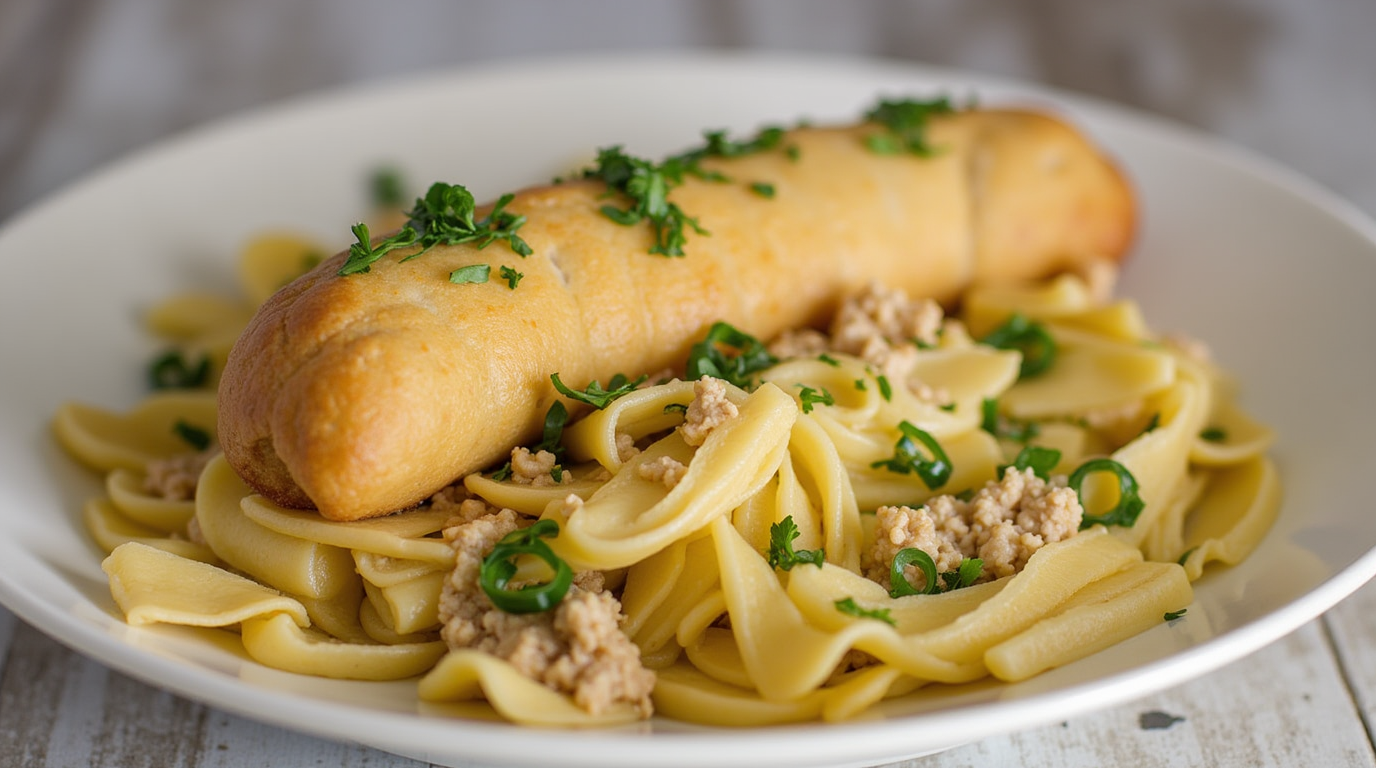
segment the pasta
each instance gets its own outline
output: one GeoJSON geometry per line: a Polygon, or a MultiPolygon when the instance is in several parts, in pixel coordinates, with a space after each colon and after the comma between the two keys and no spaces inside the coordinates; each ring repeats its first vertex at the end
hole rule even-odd
{"type": "MultiPolygon", "coordinates": [[[[1235,384],[1192,345],[1154,333],[1132,301],[1104,297],[1074,275],[1018,286],[974,287],[953,316],[876,287],[840,313],[878,328],[866,336],[840,324],[777,340],[767,363],[734,383],[714,377],[624,383],[600,408],[567,400],[581,410],[551,442],[515,451],[507,468],[470,475],[417,509],[382,518],[342,523],[282,507],[252,493],[214,449],[214,382],[220,351],[268,292],[320,248],[282,234],[250,245],[243,260],[243,304],[174,298],[154,311],[150,324],[188,360],[204,355],[207,368],[192,387],[157,392],[125,415],[70,403],[54,417],[55,433],[70,455],[107,476],[106,493],[85,507],[86,527],[103,550],[113,598],[131,625],[166,622],[238,631],[245,653],[261,664],[291,672],[355,679],[417,678],[417,696],[427,702],[483,701],[502,718],[535,726],[592,727],[634,721],[650,713],[707,724],[736,726],[851,718],[884,699],[927,687],[991,678],[1015,682],[1094,653],[1185,610],[1209,564],[1235,565],[1257,546],[1277,514],[1281,487],[1267,451],[1273,434],[1238,408],[1235,384]],[[525,615],[493,608],[497,595],[533,600],[559,579],[569,569],[557,609],[525,615]],[[922,316],[917,341],[882,333],[886,318],[922,316]],[[1009,327],[1029,332],[1002,342],[1009,327]]],[[[740,352],[756,340],[722,337],[707,353],[740,352]]]]}

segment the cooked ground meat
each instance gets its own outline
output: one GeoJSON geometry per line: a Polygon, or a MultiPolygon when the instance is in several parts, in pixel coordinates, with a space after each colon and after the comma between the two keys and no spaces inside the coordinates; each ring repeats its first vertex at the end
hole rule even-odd
{"type": "Polygon", "coordinates": [[[684,423],[679,427],[684,440],[689,446],[701,446],[711,431],[722,424],[737,417],[739,413],[737,406],[727,398],[725,384],[719,379],[705,377],[695,382],[694,389],[695,396],[687,410],[684,423]]]}
{"type": "Polygon", "coordinates": [[[443,588],[440,607],[443,639],[451,649],[474,648],[507,660],[523,674],[559,692],[569,694],[581,708],[596,714],[619,702],[630,702],[646,717],[653,711],[650,696],[656,676],[641,665],[639,650],[620,629],[620,604],[612,594],[603,590],[602,575],[594,571],[578,574],[568,594],[555,610],[542,613],[509,614],[494,607],[477,582],[484,557],[499,539],[529,523],[511,510],[505,509],[443,530],[455,550],[455,567],[443,588]]]}
{"type": "Polygon", "coordinates": [[[512,482],[523,485],[548,486],[570,483],[572,479],[568,472],[559,472],[560,478],[556,480],[553,472],[558,462],[555,454],[544,450],[534,453],[524,447],[516,447],[511,454],[512,482]]]}
{"type": "Polygon", "coordinates": [[[173,501],[185,501],[194,499],[199,476],[211,458],[218,454],[218,450],[181,454],[148,462],[143,486],[143,490],[150,495],[173,501]]]}
{"type": "MultiPolygon", "coordinates": [[[[1041,546],[1074,536],[1084,515],[1077,494],[1058,477],[1048,484],[1031,471],[1008,468],[1000,481],[990,481],[967,502],[950,495],[934,496],[924,507],[891,506],[879,508],[876,513],[876,539],[865,575],[888,588],[890,584],[890,566],[895,555],[904,548],[915,547],[931,555],[939,573],[956,570],[965,558],[983,559],[983,582],[1018,573],[1041,546]]],[[[905,575],[917,587],[924,579],[919,568],[909,565],[905,575]]]]}
{"type": "Polygon", "coordinates": [[[638,473],[641,478],[655,482],[661,482],[669,489],[673,489],[687,473],[689,467],[670,456],[661,456],[653,460],[640,464],[638,468],[638,473]]]}

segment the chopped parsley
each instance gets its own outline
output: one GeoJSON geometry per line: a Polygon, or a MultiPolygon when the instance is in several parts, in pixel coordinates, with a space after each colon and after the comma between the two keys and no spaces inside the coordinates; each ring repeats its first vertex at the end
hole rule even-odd
{"type": "Polygon", "coordinates": [[[886,376],[880,374],[876,379],[881,396],[886,402],[892,400],[892,388],[886,376]]]}
{"type": "Polygon", "coordinates": [[[696,380],[706,377],[719,378],[739,387],[748,389],[753,387],[753,375],[779,362],[758,339],[724,322],[717,322],[712,325],[705,337],[691,348],[686,367],[687,380],[696,380]]]}
{"type": "Polygon", "coordinates": [[[887,608],[877,609],[863,609],[851,596],[834,601],[834,606],[839,612],[854,617],[878,620],[895,627],[897,623],[891,615],[891,610],[887,608]]]}
{"type": "Polygon", "coordinates": [[[672,257],[684,256],[683,246],[686,242],[685,227],[701,235],[709,234],[695,219],[686,215],[678,205],[668,200],[669,191],[682,184],[688,165],[680,158],[672,158],[660,163],[628,155],[618,145],[599,150],[595,167],[584,170],[583,177],[603,180],[612,193],[620,194],[629,201],[625,209],[608,204],[599,208],[602,214],[618,224],[630,226],[646,220],[650,225],[655,238],[649,253],[672,257]]]}
{"type": "Polygon", "coordinates": [[[369,191],[372,203],[376,208],[400,208],[405,202],[404,182],[401,172],[396,167],[379,167],[372,172],[369,178],[369,191]]]}
{"type": "Polygon", "coordinates": [[[202,355],[198,361],[189,363],[179,350],[171,350],[156,358],[148,366],[148,381],[151,388],[156,390],[167,389],[185,389],[201,387],[208,383],[211,363],[208,356],[202,355]]]}
{"type": "Polygon", "coordinates": [[[502,279],[506,280],[510,289],[514,290],[525,275],[508,266],[501,266],[499,270],[499,274],[502,279]]]}
{"type": "Polygon", "coordinates": [[[1169,622],[1182,618],[1187,612],[1186,607],[1178,610],[1164,613],[1163,620],[1169,622]]]}
{"type": "Polygon", "coordinates": [[[766,199],[773,199],[776,194],[776,189],[774,185],[766,182],[754,182],[749,185],[749,189],[755,194],[766,199]]]}
{"type": "Polygon", "coordinates": [[[497,240],[505,240],[512,251],[524,257],[532,253],[531,247],[516,233],[526,220],[526,216],[509,213],[504,209],[515,197],[510,194],[502,195],[487,216],[476,220],[476,204],[471,193],[461,185],[435,182],[423,198],[417,198],[413,207],[408,213],[408,221],[398,232],[375,243],[371,241],[369,229],[366,224],[358,223],[352,229],[357,241],[350,246],[348,259],[337,273],[342,276],[368,272],[372,264],[394,250],[415,247],[419,249],[403,257],[404,261],[423,255],[435,246],[474,243],[479,250],[497,240]]]}
{"type": "Polygon", "coordinates": [[[1205,441],[1217,443],[1226,441],[1227,437],[1227,433],[1224,429],[1217,427],[1208,427],[1200,432],[1199,437],[1205,441]]]}
{"type": "Polygon", "coordinates": [[[818,390],[800,383],[796,385],[801,388],[800,396],[801,408],[803,413],[810,413],[815,405],[820,405],[831,406],[835,404],[834,398],[831,393],[824,388],[818,390]]]}
{"type": "Polygon", "coordinates": [[[1013,463],[999,468],[999,475],[1002,476],[1003,470],[1010,467],[1020,472],[1030,468],[1036,476],[1044,480],[1049,480],[1051,470],[1058,464],[1063,453],[1057,449],[1030,445],[1022,448],[1013,463]]]}
{"type": "Polygon", "coordinates": [[[449,278],[451,283],[460,284],[482,284],[488,282],[490,274],[490,266],[486,264],[473,264],[452,271],[449,278]]]}
{"type": "Polygon", "coordinates": [[[210,447],[212,440],[210,433],[206,430],[192,425],[180,419],[173,424],[173,432],[190,446],[197,451],[204,451],[210,447]]]}
{"type": "Polygon", "coordinates": [[[791,515],[779,522],[771,525],[769,549],[767,555],[767,561],[772,568],[787,571],[799,564],[811,564],[820,568],[824,565],[825,553],[824,549],[794,551],[792,541],[799,537],[800,533],[791,515]]]}
{"type": "Polygon", "coordinates": [[[615,374],[609,381],[605,390],[596,379],[582,390],[575,390],[565,385],[556,373],[551,375],[551,379],[557,391],[573,400],[591,405],[599,410],[605,409],[611,402],[633,391],[648,378],[645,374],[631,382],[624,374],[615,374]]]}
{"type": "Polygon", "coordinates": [[[938,574],[935,562],[926,551],[913,547],[901,549],[895,556],[890,567],[890,596],[896,598],[908,595],[932,594],[964,588],[975,583],[983,575],[983,560],[979,558],[964,558],[956,570],[938,574]],[[906,579],[905,568],[909,565],[915,565],[923,572],[925,586],[920,591],[906,579]]]}
{"type": "Polygon", "coordinates": [[[948,98],[942,97],[931,100],[882,100],[864,115],[867,121],[883,126],[888,131],[869,135],[866,139],[867,148],[876,153],[887,155],[911,154],[924,157],[932,156],[937,151],[927,143],[926,133],[930,119],[935,116],[951,114],[955,111],[948,98]]]}

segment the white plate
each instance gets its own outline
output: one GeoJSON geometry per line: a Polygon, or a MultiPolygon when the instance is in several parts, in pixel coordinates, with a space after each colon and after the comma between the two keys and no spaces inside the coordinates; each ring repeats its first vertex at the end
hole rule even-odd
{"type": "Polygon", "coordinates": [[[1376,414],[1364,392],[1376,376],[1366,334],[1376,326],[1376,226],[1301,178],[1217,143],[1140,115],[1042,90],[906,65],[833,59],[679,54],[566,60],[480,69],[342,92],[276,107],[194,132],[111,167],[11,221],[0,234],[0,361],[0,599],[27,622],[116,669],[197,700],[256,719],[451,765],[664,766],[864,765],[910,757],[1001,732],[1034,726],[1137,697],[1194,678],[1269,643],[1328,609],[1376,573],[1376,527],[1367,511],[1367,483],[1376,473],[1376,414]],[[232,286],[232,255],[245,238],[267,227],[289,226],[342,246],[366,202],[364,175],[382,163],[398,164],[417,185],[439,179],[467,184],[481,198],[552,177],[613,142],[650,156],[694,145],[704,127],[749,131],[767,121],[849,120],[880,95],[943,93],[1057,105],[1120,157],[1142,194],[1144,230],[1123,286],[1158,328],[1187,329],[1207,342],[1242,381],[1244,405],[1279,431],[1278,457],[1288,498],[1276,527],[1244,565],[1205,576],[1187,616],[1080,662],[1016,685],[980,686],[887,704],[877,716],[853,723],[729,731],[662,722],[605,732],[536,731],[451,718],[416,703],[412,685],[323,681],[267,670],[176,628],[130,629],[119,620],[99,568],[100,554],[81,531],[78,508],[98,486],[60,453],[49,434],[49,415],[68,398],[123,410],[142,395],[142,365],[157,349],[138,327],[138,310],[176,291],[232,286]]]}

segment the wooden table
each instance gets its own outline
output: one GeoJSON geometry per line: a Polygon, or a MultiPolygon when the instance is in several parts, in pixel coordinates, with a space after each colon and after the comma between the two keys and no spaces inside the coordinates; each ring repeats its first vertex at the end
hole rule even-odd
{"type": "MultiPolygon", "coordinates": [[[[967,68],[1061,87],[1143,108],[1199,127],[1287,164],[1376,215],[1376,45],[1376,3],[1366,0],[1169,0],[894,2],[559,2],[386,3],[261,0],[225,3],[161,0],[2,0],[0,18],[0,220],[126,152],[221,115],[311,89],[476,61],[575,50],[679,46],[762,47],[878,55],[967,68]]],[[[1370,726],[1376,707],[1376,586],[1369,586],[1294,634],[1211,675],[1136,702],[1031,731],[993,738],[903,765],[928,766],[1276,765],[1376,766],[1370,726]]],[[[0,609],[0,766],[107,766],[416,765],[413,761],[353,745],[328,742],[240,718],[160,692],[77,655],[0,609]]]]}

